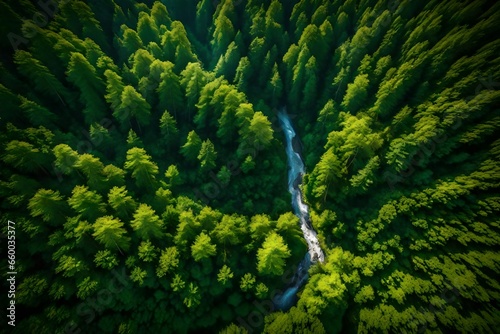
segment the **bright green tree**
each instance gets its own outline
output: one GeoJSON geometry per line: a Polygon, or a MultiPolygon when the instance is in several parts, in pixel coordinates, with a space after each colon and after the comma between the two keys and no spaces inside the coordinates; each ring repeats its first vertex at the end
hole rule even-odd
{"type": "Polygon", "coordinates": [[[158,173],[158,168],[156,164],[151,161],[151,157],[147,154],[145,150],[141,148],[134,147],[127,151],[127,158],[124,167],[125,169],[130,171],[132,178],[134,178],[138,187],[143,187],[147,188],[153,186],[155,182],[155,177],[158,173]]]}
{"type": "Polygon", "coordinates": [[[113,113],[113,116],[117,118],[125,129],[131,126],[131,120],[134,119],[140,127],[146,125],[150,124],[151,107],[141,94],[137,92],[133,86],[129,85],[125,86],[121,95],[121,103],[113,113]]]}
{"type": "Polygon", "coordinates": [[[200,162],[201,170],[203,171],[207,171],[212,169],[215,168],[216,163],[215,162],[217,157],[217,153],[213,144],[208,138],[207,140],[202,143],[199,153],[197,157],[200,162]]]}
{"type": "Polygon", "coordinates": [[[39,189],[33,196],[29,201],[28,208],[30,210],[30,214],[34,217],[38,217],[41,216],[42,220],[48,223],[55,224],[63,219],[64,215],[66,211],[66,206],[63,198],[59,192],[48,189],[39,189]]]}
{"type": "Polygon", "coordinates": [[[93,225],[94,229],[94,233],[92,234],[96,239],[98,241],[106,247],[106,248],[111,249],[128,250],[130,243],[130,239],[127,235],[127,231],[125,230],[124,225],[120,220],[111,216],[104,216],[97,219],[93,225]]]}
{"type": "Polygon", "coordinates": [[[179,254],[177,248],[174,246],[167,248],[163,250],[159,259],[159,264],[157,268],[156,273],[159,278],[163,277],[165,274],[173,270],[178,267],[179,263],[179,254]]]}
{"type": "Polygon", "coordinates": [[[196,161],[199,155],[202,146],[202,142],[200,138],[193,129],[188,134],[186,142],[181,148],[180,152],[182,153],[184,157],[190,161],[196,161]]]}
{"type": "Polygon", "coordinates": [[[72,191],[72,196],[68,200],[69,205],[77,212],[82,215],[82,217],[89,219],[91,221],[95,220],[98,217],[106,212],[106,205],[103,201],[102,196],[95,192],[90,190],[87,186],[76,186],[72,191]]]}
{"type": "Polygon", "coordinates": [[[119,187],[114,186],[109,192],[108,197],[108,203],[115,211],[117,216],[124,219],[131,216],[131,215],[135,210],[137,205],[132,196],[128,195],[128,191],[126,190],[125,186],[119,187]]]}
{"type": "Polygon", "coordinates": [[[195,261],[200,261],[216,254],[216,245],[212,244],[210,236],[209,236],[203,232],[197,236],[194,242],[191,247],[191,253],[195,261]]]}
{"type": "Polygon", "coordinates": [[[257,257],[258,261],[257,268],[259,272],[265,275],[282,275],[284,271],[285,261],[291,254],[289,249],[283,238],[278,234],[274,232],[268,235],[263,243],[261,248],[257,252],[257,257]]]}
{"type": "Polygon", "coordinates": [[[125,86],[121,77],[117,73],[113,71],[108,69],[104,73],[107,82],[106,89],[107,94],[105,96],[106,101],[110,104],[113,112],[116,112],[121,104],[121,100],[123,91],[125,86]]]}
{"type": "Polygon", "coordinates": [[[133,220],[131,221],[131,225],[134,230],[141,239],[147,240],[151,238],[160,238],[164,235],[163,228],[163,223],[159,216],[155,212],[149,205],[145,204],[140,204],[136,210],[133,216],[133,220]]]}

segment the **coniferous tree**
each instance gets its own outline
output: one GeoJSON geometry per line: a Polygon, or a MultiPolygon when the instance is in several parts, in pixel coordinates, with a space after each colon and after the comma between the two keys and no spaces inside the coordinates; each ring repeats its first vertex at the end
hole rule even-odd
{"type": "Polygon", "coordinates": [[[189,132],[186,143],[181,147],[181,152],[184,156],[187,159],[191,161],[195,161],[197,158],[200,152],[202,146],[202,142],[201,140],[194,130],[193,130],[189,132]]]}
{"type": "Polygon", "coordinates": [[[146,204],[140,204],[134,214],[134,218],[131,222],[131,226],[140,238],[147,240],[151,238],[159,238],[163,235],[162,228],[162,222],[160,218],[150,206],[146,204]]]}
{"type": "Polygon", "coordinates": [[[94,231],[93,235],[96,239],[107,248],[113,250],[117,249],[126,251],[129,247],[130,243],[130,239],[127,235],[124,225],[120,220],[111,216],[104,216],[97,219],[93,225],[94,231]]]}
{"type": "Polygon", "coordinates": [[[193,257],[195,261],[199,261],[214,255],[216,254],[216,245],[211,244],[211,238],[203,232],[197,236],[195,241],[191,247],[191,252],[193,257]]]}
{"type": "Polygon", "coordinates": [[[125,86],[121,77],[117,73],[109,69],[104,72],[104,74],[107,80],[107,84],[106,89],[107,94],[105,96],[106,100],[111,106],[112,112],[116,112],[121,104],[121,99],[123,91],[125,86]]]}
{"type": "Polygon", "coordinates": [[[72,95],[63,85],[51,72],[45,65],[35,58],[28,52],[21,50],[17,50],[14,56],[14,60],[18,67],[20,73],[30,80],[34,84],[34,88],[42,94],[46,94],[52,97],[52,100],[63,104],[67,104],[69,107],[74,108],[74,99],[72,95]]]}
{"type": "Polygon", "coordinates": [[[26,246],[16,248],[16,266],[22,274],[16,295],[18,332],[67,332],[69,328],[90,332],[224,332],[345,332],[468,332],[489,333],[498,328],[498,204],[499,166],[498,55],[499,5],[485,0],[436,2],[332,1],[176,1],[172,0],[140,2],[103,0],[61,2],[41,1],[37,6],[25,0],[0,5],[0,29],[7,37],[2,44],[0,148],[2,212],[26,246]],[[306,173],[295,181],[309,210],[309,220],[326,255],[323,263],[313,263],[297,292],[285,297],[297,300],[290,310],[267,309],[256,329],[254,318],[274,292],[289,286],[273,276],[292,277],[307,248],[298,218],[290,211],[284,137],[274,111],[286,109],[297,135],[292,144],[304,162],[306,173]],[[101,295],[107,281],[113,284],[111,299],[101,295]],[[77,316],[91,303],[89,322],[77,316]]]}
{"type": "Polygon", "coordinates": [[[141,94],[137,92],[133,86],[128,85],[124,87],[121,96],[121,103],[113,113],[113,114],[121,123],[124,128],[131,125],[131,119],[134,119],[139,126],[149,125],[150,121],[151,107],[141,94]]]}
{"type": "Polygon", "coordinates": [[[128,192],[124,186],[120,187],[115,186],[109,191],[108,198],[108,204],[115,210],[117,217],[124,219],[131,216],[132,212],[134,212],[136,207],[136,203],[134,199],[128,194],[128,192]]]}
{"type": "Polygon", "coordinates": [[[266,238],[260,249],[258,250],[257,255],[258,261],[257,268],[260,273],[270,275],[282,275],[284,271],[285,261],[291,254],[290,250],[289,250],[282,237],[276,233],[270,233],[266,238]]]}
{"type": "Polygon", "coordinates": [[[141,148],[134,147],[127,151],[127,159],[124,166],[125,169],[130,171],[132,176],[136,181],[137,186],[142,187],[148,188],[153,186],[155,182],[155,177],[158,173],[158,168],[156,164],[151,161],[151,157],[147,154],[145,150],[141,148]]]}
{"type": "Polygon", "coordinates": [[[60,222],[63,218],[66,211],[66,206],[61,195],[58,191],[54,191],[49,189],[39,189],[29,201],[28,208],[32,216],[35,217],[41,216],[44,221],[53,224],[60,222]]]}
{"type": "Polygon", "coordinates": [[[95,68],[91,65],[83,55],[77,52],[72,53],[67,72],[68,80],[78,87],[80,91],[80,100],[85,106],[84,112],[86,123],[89,125],[95,122],[99,122],[106,114],[106,108],[102,97],[104,94],[104,84],[101,79],[97,76],[95,68]]]}
{"type": "Polygon", "coordinates": [[[201,170],[202,171],[207,171],[213,169],[215,166],[215,161],[217,156],[217,152],[216,152],[213,144],[208,138],[206,141],[202,142],[201,147],[199,153],[197,157],[200,162],[201,170]]]}

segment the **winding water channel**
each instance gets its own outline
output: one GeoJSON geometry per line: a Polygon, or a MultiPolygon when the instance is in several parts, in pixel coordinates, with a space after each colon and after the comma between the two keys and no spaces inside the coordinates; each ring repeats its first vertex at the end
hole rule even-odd
{"type": "Polygon", "coordinates": [[[273,301],[275,305],[278,309],[285,310],[289,309],[296,302],[296,294],[302,285],[304,285],[308,278],[308,270],[311,265],[316,262],[324,262],[325,258],[324,253],[320,246],[316,233],[312,227],[309,215],[308,207],[303,201],[301,191],[299,187],[302,182],[302,177],[305,171],[304,163],[299,152],[299,140],[293,128],[289,117],[284,106],[278,116],[286,138],[286,151],[289,169],[288,174],[288,188],[292,198],[292,206],[294,213],[300,218],[300,226],[306,242],[308,246],[308,251],[303,259],[300,263],[291,283],[287,287],[283,294],[277,296],[273,301]]]}

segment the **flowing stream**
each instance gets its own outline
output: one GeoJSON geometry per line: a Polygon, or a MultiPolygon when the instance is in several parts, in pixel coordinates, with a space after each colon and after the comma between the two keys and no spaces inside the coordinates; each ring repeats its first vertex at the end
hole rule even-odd
{"type": "Polygon", "coordinates": [[[325,257],[317,238],[317,234],[312,227],[309,215],[308,206],[303,202],[301,190],[299,189],[305,169],[299,150],[300,144],[287,113],[285,107],[277,114],[286,137],[286,152],[288,159],[289,170],[288,173],[288,188],[292,198],[292,206],[294,213],[300,218],[300,226],[308,247],[308,251],[303,259],[300,263],[290,283],[282,294],[274,298],[273,302],[278,309],[285,310],[289,309],[296,301],[296,294],[302,285],[304,285],[308,278],[308,270],[312,263],[318,262],[324,262],[325,257]]]}

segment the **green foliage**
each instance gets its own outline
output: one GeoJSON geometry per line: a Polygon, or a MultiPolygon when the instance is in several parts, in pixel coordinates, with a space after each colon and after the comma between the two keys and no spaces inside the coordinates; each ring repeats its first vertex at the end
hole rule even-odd
{"type": "Polygon", "coordinates": [[[153,187],[155,180],[155,175],[158,174],[158,168],[156,164],[152,161],[150,156],[146,152],[143,148],[134,147],[127,151],[127,159],[124,166],[125,169],[131,171],[131,175],[136,181],[137,186],[140,187],[150,188],[153,187]]]}
{"type": "Polygon", "coordinates": [[[196,160],[200,152],[202,146],[202,142],[201,140],[194,130],[191,130],[188,135],[186,143],[181,147],[181,152],[187,160],[194,161],[196,160]]]}
{"type": "Polygon", "coordinates": [[[44,221],[53,223],[59,221],[64,213],[65,209],[65,205],[63,201],[63,198],[59,192],[48,189],[39,189],[35,194],[29,201],[28,208],[32,216],[35,217],[41,216],[44,221]]]}
{"type": "Polygon", "coordinates": [[[270,143],[273,138],[273,131],[270,123],[266,116],[264,116],[262,112],[255,112],[251,121],[248,129],[248,133],[243,135],[244,140],[253,147],[258,148],[266,148],[270,143]]]}
{"type": "Polygon", "coordinates": [[[186,296],[183,301],[184,305],[186,305],[186,307],[191,308],[195,307],[199,305],[201,300],[201,297],[199,293],[199,288],[194,283],[190,283],[187,288],[186,296]]]}
{"type": "Polygon", "coordinates": [[[120,100],[121,101],[113,113],[113,116],[120,121],[123,128],[127,128],[131,126],[131,120],[133,119],[137,122],[138,126],[148,125],[150,121],[151,108],[149,104],[140,93],[139,94],[133,86],[128,85],[123,88],[120,100]]]}
{"type": "Polygon", "coordinates": [[[179,262],[178,253],[177,248],[174,246],[163,250],[159,259],[159,265],[156,272],[157,276],[161,278],[162,277],[168,272],[173,269],[174,269],[178,266],[179,262]]]}
{"type": "Polygon", "coordinates": [[[247,273],[241,278],[240,283],[240,288],[244,291],[248,291],[252,289],[253,288],[256,281],[255,276],[250,273],[247,273]]]}
{"type": "Polygon", "coordinates": [[[77,297],[81,299],[84,299],[92,295],[96,290],[98,286],[98,282],[93,280],[92,281],[90,277],[87,277],[81,281],[77,286],[78,288],[77,297]]]}
{"type": "Polygon", "coordinates": [[[183,183],[183,181],[176,165],[170,165],[166,171],[165,174],[165,176],[168,180],[168,184],[172,186],[174,186],[179,185],[183,183]]]}
{"type": "Polygon", "coordinates": [[[256,287],[256,293],[255,291],[256,296],[260,299],[263,299],[267,297],[269,289],[268,288],[264,283],[258,283],[256,287]]]}
{"type": "Polygon", "coordinates": [[[326,333],[326,330],[318,317],[309,314],[305,311],[296,307],[292,307],[287,313],[277,312],[266,316],[265,321],[265,326],[262,333],[274,333],[278,332],[285,333],[311,333],[309,334],[318,333],[326,333]]]}
{"type": "Polygon", "coordinates": [[[136,203],[128,193],[124,185],[123,187],[113,187],[110,191],[108,195],[108,202],[110,206],[114,209],[118,217],[129,217],[136,208],[136,203]]]}
{"type": "Polygon", "coordinates": [[[94,220],[105,212],[105,207],[107,206],[103,202],[102,196],[93,191],[89,190],[87,186],[76,186],[72,192],[72,196],[68,200],[69,205],[78,213],[82,215],[82,217],[86,218],[90,220],[94,220]]]}
{"type": "Polygon", "coordinates": [[[147,276],[147,272],[139,267],[134,267],[130,275],[131,280],[134,282],[138,283],[139,286],[142,286],[144,282],[144,278],[147,276]]]}
{"type": "Polygon", "coordinates": [[[130,237],[127,236],[127,231],[123,228],[124,224],[118,219],[111,216],[104,216],[97,219],[93,225],[94,231],[93,235],[96,239],[99,242],[109,249],[117,249],[126,251],[129,247],[130,243],[130,237]]]}
{"type": "Polygon", "coordinates": [[[94,261],[96,265],[97,266],[106,269],[111,269],[117,265],[118,264],[118,260],[114,254],[111,251],[107,250],[101,250],[96,253],[94,261]]]}
{"type": "Polygon", "coordinates": [[[257,260],[258,258],[257,268],[259,272],[265,275],[282,275],[284,271],[285,261],[291,254],[291,253],[283,238],[278,234],[273,232],[267,236],[261,247],[257,253],[257,260]]]}
{"type": "Polygon", "coordinates": [[[200,162],[201,170],[203,171],[207,171],[213,169],[215,166],[215,162],[217,155],[217,153],[213,144],[208,138],[206,141],[202,142],[201,147],[199,153],[197,157],[200,162]]]}
{"type": "Polygon", "coordinates": [[[147,240],[151,238],[161,238],[164,234],[162,230],[163,224],[160,218],[150,206],[146,204],[142,203],[138,207],[133,216],[133,220],[131,222],[131,226],[139,237],[143,239],[147,240]]]}
{"type": "Polygon", "coordinates": [[[347,90],[343,100],[341,106],[352,113],[356,113],[366,100],[367,96],[367,90],[369,83],[368,75],[366,74],[356,76],[352,84],[348,84],[347,90]]]}
{"type": "Polygon", "coordinates": [[[165,111],[160,119],[160,127],[162,134],[168,138],[171,138],[176,136],[178,132],[176,121],[170,114],[168,111],[165,111]]]}
{"type": "Polygon", "coordinates": [[[142,241],[140,245],[139,244],[138,253],[139,259],[143,260],[145,262],[149,262],[153,261],[156,257],[156,249],[152,243],[148,240],[149,241],[142,241]]]}
{"type": "MultiPolygon", "coordinates": [[[[486,1],[277,1],[114,1],[53,1],[0,3],[0,28],[3,32],[0,90],[2,109],[0,128],[0,190],[2,217],[15,223],[17,243],[15,269],[20,274],[16,294],[16,333],[100,332],[104,333],[173,332],[283,333],[496,332],[499,327],[499,179],[500,171],[499,56],[500,4],[486,1]],[[284,288],[283,280],[303,257],[306,245],[297,217],[290,210],[286,157],[276,111],[286,107],[297,135],[293,143],[305,162],[300,188],[327,261],[310,266],[307,283],[298,290],[296,306],[287,311],[267,312],[272,293],[284,288]]],[[[1,233],[10,232],[5,223],[1,233]]]]}
{"type": "Polygon", "coordinates": [[[98,122],[104,117],[106,108],[103,101],[104,85],[102,79],[97,76],[95,69],[81,53],[73,52],[71,55],[70,62],[68,67],[67,76],[70,82],[77,86],[81,92],[80,96],[80,100],[86,107],[83,112],[85,117],[86,123],[90,125],[94,122],[98,122]]]}
{"type": "Polygon", "coordinates": [[[230,281],[233,277],[234,276],[230,268],[226,265],[224,265],[220,270],[217,276],[217,280],[223,285],[228,285],[230,281]]]}
{"type": "Polygon", "coordinates": [[[196,262],[215,255],[216,253],[216,245],[211,243],[211,238],[203,232],[197,236],[194,242],[191,246],[191,253],[196,262]]]}

